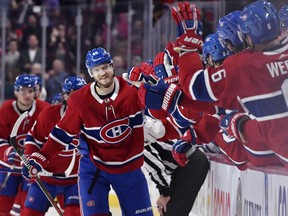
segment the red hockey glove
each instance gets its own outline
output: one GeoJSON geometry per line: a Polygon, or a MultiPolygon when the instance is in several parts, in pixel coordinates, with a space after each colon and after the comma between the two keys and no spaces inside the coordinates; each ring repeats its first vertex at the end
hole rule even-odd
{"type": "Polygon", "coordinates": [[[168,56],[165,52],[161,52],[156,55],[156,56],[153,63],[154,67],[154,74],[158,77],[162,79],[164,79],[175,75],[178,74],[178,68],[175,68],[173,65],[169,64],[168,57],[168,56]]]}
{"type": "Polygon", "coordinates": [[[4,156],[3,160],[6,162],[19,168],[20,166],[21,168],[21,160],[18,154],[12,146],[8,147],[4,152],[4,156]]]}
{"type": "Polygon", "coordinates": [[[169,64],[174,66],[174,67],[178,66],[179,60],[179,53],[174,50],[174,48],[175,46],[173,42],[168,42],[166,45],[165,49],[165,53],[166,53],[168,58],[169,64]]]}
{"type": "Polygon", "coordinates": [[[152,73],[153,75],[154,70],[153,72],[153,61],[151,60],[146,61],[148,62],[142,62],[140,66],[141,69],[143,74],[146,76],[144,77],[149,77],[152,73]]]}
{"type": "Polygon", "coordinates": [[[203,42],[202,35],[202,24],[201,22],[199,9],[193,4],[189,4],[189,3],[185,1],[186,2],[179,2],[178,5],[178,9],[177,9],[173,7],[172,10],[172,16],[173,18],[176,22],[178,26],[179,36],[176,41],[175,43],[175,47],[174,49],[178,52],[193,51],[197,51],[202,49],[203,42]]]}
{"type": "Polygon", "coordinates": [[[38,173],[43,171],[43,167],[47,166],[49,162],[46,158],[46,157],[42,155],[42,154],[38,152],[35,152],[29,157],[28,162],[28,166],[30,167],[23,166],[22,170],[22,174],[25,178],[30,179],[31,179],[35,178],[38,173]]]}
{"type": "Polygon", "coordinates": [[[151,62],[149,60],[148,62],[144,62],[139,66],[135,66],[131,68],[128,72],[128,77],[131,81],[135,81],[139,82],[145,80],[143,81],[148,82],[149,78],[149,75],[153,73],[153,67],[151,62]]]}
{"type": "Polygon", "coordinates": [[[242,142],[246,142],[246,140],[243,134],[243,127],[246,121],[250,119],[251,118],[247,115],[243,113],[238,113],[238,112],[234,110],[228,114],[221,116],[220,121],[220,128],[228,135],[236,138],[242,142]]]}
{"type": "Polygon", "coordinates": [[[185,133],[183,137],[173,144],[172,149],[172,155],[176,162],[182,167],[186,165],[188,163],[189,159],[188,159],[191,154],[196,150],[195,146],[197,137],[195,132],[194,129],[190,128],[185,133]]]}
{"type": "Polygon", "coordinates": [[[172,83],[171,84],[165,83],[163,79],[159,79],[155,78],[156,81],[157,79],[157,83],[153,84],[141,84],[141,85],[138,91],[138,95],[141,102],[141,103],[149,109],[153,109],[158,110],[162,109],[169,112],[169,113],[173,113],[175,110],[181,95],[181,91],[179,86],[172,83]]]}

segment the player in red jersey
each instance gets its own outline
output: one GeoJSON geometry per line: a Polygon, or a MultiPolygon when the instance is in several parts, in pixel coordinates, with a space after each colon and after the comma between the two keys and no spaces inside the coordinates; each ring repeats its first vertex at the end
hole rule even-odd
{"type": "MultiPolygon", "coordinates": [[[[70,144],[69,144],[65,150],[54,155],[50,166],[58,166],[61,164],[62,172],[63,173],[70,162],[75,154],[76,159],[71,173],[67,176],[61,176],[49,177],[41,176],[41,179],[48,190],[53,196],[64,194],[64,215],[80,215],[79,199],[78,192],[77,179],[78,163],[80,154],[76,154],[75,149],[78,145],[78,139],[76,139],[70,144]]],[[[33,153],[38,152],[42,149],[50,133],[56,124],[63,116],[66,110],[66,102],[70,95],[85,85],[87,83],[80,77],[72,76],[65,79],[62,89],[63,98],[64,100],[62,104],[51,106],[45,109],[41,112],[32,128],[27,135],[25,142],[25,149],[24,154],[28,157],[33,153]]],[[[28,192],[24,208],[21,209],[21,215],[33,215],[37,216],[44,215],[49,206],[49,202],[44,195],[36,182],[32,182],[28,192]]],[[[22,170],[24,177],[27,172],[27,168],[24,166],[22,170]]],[[[61,170],[58,169],[59,174],[61,170]]]]}
{"type": "Polygon", "coordinates": [[[119,198],[123,215],[140,215],[151,216],[153,215],[147,183],[144,175],[141,170],[144,159],[143,152],[144,148],[143,121],[142,107],[139,101],[136,88],[127,84],[127,82],[121,77],[115,77],[115,73],[111,56],[107,51],[99,47],[88,52],[86,58],[86,66],[90,75],[95,81],[81,88],[70,96],[68,102],[68,107],[63,117],[49,135],[47,143],[37,155],[33,154],[30,156],[29,161],[32,167],[29,171],[31,178],[35,175],[33,171],[36,169],[40,171],[41,167],[48,170],[50,162],[56,152],[65,149],[75,136],[80,133],[80,145],[87,145],[86,153],[83,152],[80,161],[78,182],[82,214],[87,215],[110,215],[108,200],[108,196],[111,185],[119,198]]]}
{"type": "MultiPolygon", "coordinates": [[[[18,191],[19,184],[21,187],[21,199],[20,205],[23,205],[28,188],[28,182],[23,179],[20,171],[21,170],[20,159],[13,147],[9,143],[9,136],[14,125],[19,116],[25,111],[29,111],[29,115],[20,127],[17,136],[17,141],[18,147],[22,150],[24,150],[24,141],[29,129],[31,128],[37,116],[44,108],[48,106],[47,104],[39,103],[39,101],[34,99],[35,97],[35,89],[36,85],[35,81],[31,75],[19,75],[16,79],[14,85],[14,91],[16,99],[5,101],[1,107],[0,112],[0,167],[10,169],[15,171],[19,171],[19,174],[13,174],[7,179],[6,186],[0,192],[0,215],[10,215],[9,213],[11,209],[18,191]]],[[[0,183],[2,184],[8,174],[5,173],[0,173],[0,183]]]]}
{"type": "MultiPolygon", "coordinates": [[[[198,53],[201,48],[201,38],[197,33],[197,28],[198,16],[193,16],[195,6],[187,3],[183,10],[178,10],[179,16],[182,23],[186,21],[180,13],[192,13],[193,21],[191,26],[184,25],[185,31],[176,41],[177,45],[177,49],[180,53],[179,62],[179,73],[181,88],[185,94],[193,100],[211,101],[227,109],[232,108],[223,101],[238,99],[239,103],[247,113],[253,116],[252,119],[245,114],[233,113],[235,115],[228,115],[226,119],[222,122],[221,126],[228,134],[232,135],[241,141],[246,149],[249,162],[257,166],[263,166],[273,164],[280,164],[280,158],[284,165],[287,165],[288,154],[286,144],[285,129],[284,125],[287,120],[288,111],[287,107],[286,82],[288,69],[286,63],[288,56],[288,45],[279,43],[277,39],[280,33],[279,21],[277,12],[274,6],[268,1],[257,1],[244,8],[240,16],[239,22],[240,30],[243,35],[243,39],[247,42],[249,48],[226,59],[222,65],[218,68],[207,68],[205,71],[198,53]]],[[[169,101],[174,99],[169,94],[165,99],[169,101]]]]}

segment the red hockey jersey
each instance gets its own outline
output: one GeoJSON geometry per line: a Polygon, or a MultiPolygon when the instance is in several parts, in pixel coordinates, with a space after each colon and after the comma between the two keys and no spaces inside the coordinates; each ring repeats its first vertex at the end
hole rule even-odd
{"type": "Polygon", "coordinates": [[[286,45],[280,45],[264,52],[259,52],[248,50],[242,52],[231,56],[226,59],[221,67],[215,69],[209,68],[203,71],[201,61],[197,53],[188,53],[181,56],[179,60],[179,70],[180,82],[185,94],[196,100],[215,101],[218,105],[228,109],[235,108],[222,101],[235,101],[236,97],[244,110],[255,116],[255,119],[248,121],[245,125],[244,131],[247,137],[248,142],[243,143],[248,155],[249,161],[255,165],[260,166],[271,164],[278,164],[280,157],[286,165],[288,161],[287,135],[286,128],[288,117],[287,99],[288,57],[288,44],[286,45]]]}
{"type": "MultiPolygon", "coordinates": [[[[65,110],[65,106],[61,104],[51,106],[43,110],[39,115],[33,126],[29,132],[26,138],[25,143],[25,155],[30,155],[34,152],[39,152],[45,144],[51,131],[64,114],[65,110]]],[[[49,160],[51,170],[55,171],[60,174],[64,172],[68,167],[72,159],[73,154],[72,149],[75,149],[78,145],[78,139],[74,139],[72,143],[69,144],[65,150],[58,152],[54,152],[53,157],[49,160]]],[[[69,177],[47,177],[41,176],[41,179],[46,182],[52,184],[64,185],[77,183],[77,174],[79,162],[80,155],[77,153],[74,166],[72,171],[69,177]]]]}
{"type": "Polygon", "coordinates": [[[51,133],[46,144],[41,151],[48,159],[52,157],[55,150],[60,149],[64,149],[79,132],[81,137],[80,146],[86,144],[89,150],[89,155],[96,166],[100,169],[110,173],[123,173],[132,171],[141,167],[143,163],[144,137],[143,134],[143,119],[142,108],[138,99],[137,89],[135,87],[128,85],[122,77],[115,77],[115,89],[113,94],[109,98],[101,99],[95,91],[95,82],[94,82],[83,87],[71,95],[68,100],[68,107],[62,119],[57,124],[51,133]]]}
{"type": "MultiPolygon", "coordinates": [[[[3,156],[6,149],[10,146],[9,142],[10,134],[15,123],[18,118],[21,114],[16,104],[17,103],[15,99],[11,100],[9,100],[4,102],[1,107],[0,110],[0,167],[5,167],[12,168],[12,165],[4,161],[3,160],[3,156]]],[[[17,141],[18,148],[20,148],[20,150],[24,148],[24,143],[27,133],[34,123],[38,115],[45,107],[49,106],[50,105],[46,103],[42,103],[40,100],[35,100],[33,103],[32,108],[30,109],[28,117],[23,121],[18,130],[16,139],[17,141]]]]}

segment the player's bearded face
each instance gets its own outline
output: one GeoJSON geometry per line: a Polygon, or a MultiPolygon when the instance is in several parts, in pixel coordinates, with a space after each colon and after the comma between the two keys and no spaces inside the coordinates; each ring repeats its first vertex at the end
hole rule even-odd
{"type": "Polygon", "coordinates": [[[112,64],[104,64],[106,65],[101,65],[97,67],[93,68],[93,76],[96,83],[99,88],[107,88],[111,86],[113,82],[114,76],[114,69],[112,64]]]}

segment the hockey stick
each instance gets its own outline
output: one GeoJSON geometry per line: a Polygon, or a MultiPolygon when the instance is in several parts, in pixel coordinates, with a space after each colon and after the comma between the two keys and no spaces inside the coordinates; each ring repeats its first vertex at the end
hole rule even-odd
{"type": "MultiPolygon", "coordinates": [[[[16,138],[18,129],[20,126],[22,122],[28,115],[28,111],[27,111],[22,114],[19,117],[15,123],[12,130],[10,137],[10,143],[18,154],[26,167],[28,168],[28,171],[31,167],[31,166],[28,161],[28,160],[24,154],[19,150],[17,145],[16,138]]],[[[54,201],[54,199],[38,175],[36,175],[35,178],[36,182],[50,203],[55,209],[60,216],[63,216],[63,214],[61,210],[54,201]]]]}

